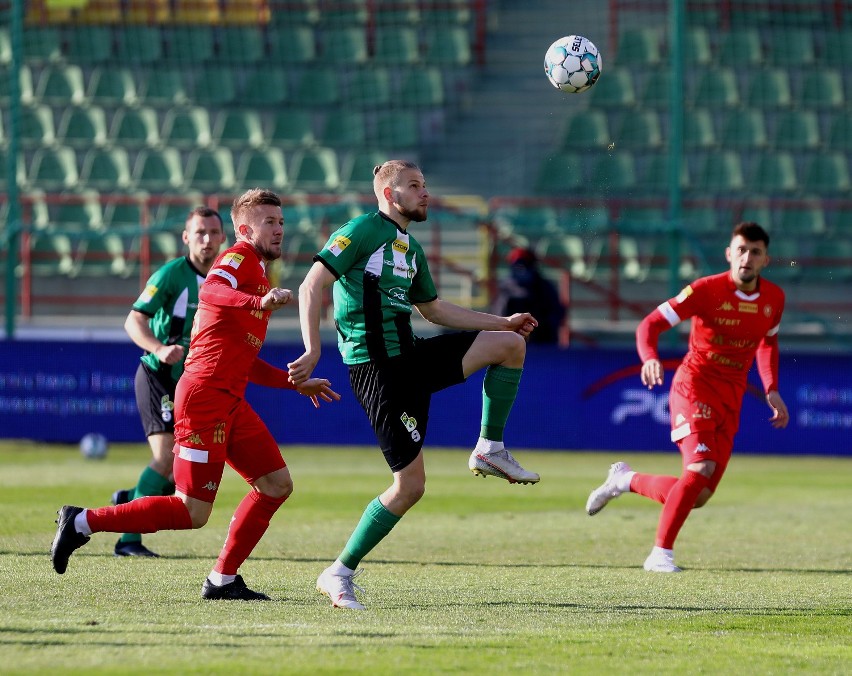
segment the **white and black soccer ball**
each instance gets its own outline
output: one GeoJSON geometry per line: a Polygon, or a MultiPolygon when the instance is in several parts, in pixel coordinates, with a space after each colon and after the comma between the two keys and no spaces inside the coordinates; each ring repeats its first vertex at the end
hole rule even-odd
{"type": "Polygon", "coordinates": [[[79,448],[82,455],[88,459],[102,459],[107,455],[108,449],[108,440],[103,434],[97,433],[88,433],[82,437],[79,444],[79,448]]]}
{"type": "Polygon", "coordinates": [[[567,93],[581,93],[592,87],[599,78],[602,71],[602,59],[598,49],[592,42],[583,36],[575,35],[569,35],[555,41],[547,50],[544,61],[544,69],[547,76],[555,88],[567,93]]]}

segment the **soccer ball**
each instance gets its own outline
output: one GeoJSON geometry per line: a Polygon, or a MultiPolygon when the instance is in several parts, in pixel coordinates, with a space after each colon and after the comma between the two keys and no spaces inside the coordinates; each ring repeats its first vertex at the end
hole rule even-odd
{"type": "Polygon", "coordinates": [[[598,79],[602,71],[602,59],[596,46],[587,38],[577,35],[569,35],[554,42],[547,50],[544,61],[544,69],[547,76],[555,88],[567,93],[581,93],[592,87],[598,79]]]}
{"type": "Polygon", "coordinates": [[[79,446],[81,454],[88,459],[102,459],[106,456],[108,449],[108,441],[106,437],[99,433],[88,433],[82,437],[79,446]]]}

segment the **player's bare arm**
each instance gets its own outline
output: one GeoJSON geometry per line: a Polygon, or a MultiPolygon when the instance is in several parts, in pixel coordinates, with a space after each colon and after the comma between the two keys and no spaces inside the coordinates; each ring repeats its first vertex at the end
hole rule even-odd
{"type": "Polygon", "coordinates": [[[261,305],[261,309],[274,312],[275,311],[282,308],[292,300],[292,293],[289,289],[273,288],[262,298],[261,305]]]}
{"type": "Polygon", "coordinates": [[[320,378],[311,378],[296,387],[296,391],[303,395],[311,398],[315,408],[320,408],[320,399],[326,402],[340,401],[341,395],[332,389],[330,381],[320,378]]]}
{"type": "Polygon", "coordinates": [[[767,393],[766,398],[767,403],[774,413],[770,420],[771,423],[774,428],[785,428],[789,422],[789,413],[785,403],[782,398],[779,392],[774,390],[767,393]]]}
{"type": "Polygon", "coordinates": [[[538,324],[537,320],[529,313],[517,313],[508,317],[503,317],[496,315],[468,309],[440,299],[436,299],[429,302],[414,305],[422,316],[431,323],[454,329],[492,331],[512,331],[526,337],[533,331],[538,324]]]}
{"type": "Polygon", "coordinates": [[[662,385],[664,380],[664,370],[660,361],[656,359],[649,359],[643,363],[641,371],[641,381],[648,389],[652,389],[656,385],[662,385]]]}
{"type": "Polygon", "coordinates": [[[154,354],[161,363],[173,365],[179,362],[184,357],[184,347],[180,345],[166,345],[158,340],[151,329],[149,323],[149,317],[143,313],[136,310],[131,310],[126,319],[124,327],[129,336],[137,346],[150,353],[154,354]]]}
{"type": "Polygon", "coordinates": [[[299,358],[288,364],[291,382],[298,386],[309,379],[319,360],[321,352],[320,325],[323,289],[334,282],[334,276],[322,263],[316,262],[309,271],[299,289],[299,312],[301,329],[305,351],[299,358]]]}

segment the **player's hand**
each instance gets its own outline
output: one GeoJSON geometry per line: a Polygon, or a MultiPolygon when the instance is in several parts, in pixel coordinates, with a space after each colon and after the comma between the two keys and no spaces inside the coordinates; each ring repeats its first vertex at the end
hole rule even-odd
{"type": "Polygon", "coordinates": [[[330,381],[320,378],[312,378],[305,381],[297,387],[297,391],[302,395],[310,397],[313,403],[315,408],[319,408],[320,404],[319,399],[327,402],[340,401],[340,394],[331,389],[330,381]]]}
{"type": "Polygon", "coordinates": [[[526,339],[538,325],[538,321],[529,313],[516,313],[506,318],[508,323],[508,330],[515,331],[526,339]]]}
{"type": "Polygon", "coordinates": [[[773,411],[773,415],[770,419],[772,426],[779,429],[784,428],[788,425],[789,419],[789,414],[786,406],[778,391],[770,391],[766,396],[767,403],[773,411]]]}
{"type": "Polygon", "coordinates": [[[272,288],[263,298],[261,302],[262,309],[274,312],[290,302],[292,298],[292,293],[289,289],[276,288],[272,288]]]}
{"type": "Polygon", "coordinates": [[[306,352],[293,362],[288,363],[289,381],[298,387],[310,379],[313,371],[319,359],[319,355],[316,355],[306,352]]]}
{"type": "Polygon", "coordinates": [[[656,359],[650,359],[643,363],[641,371],[641,382],[650,390],[656,385],[662,385],[664,372],[661,362],[656,359]]]}
{"type": "Polygon", "coordinates": [[[185,351],[183,346],[175,344],[169,345],[164,344],[156,350],[155,355],[160,362],[169,365],[173,365],[179,362],[183,357],[185,351]]]}

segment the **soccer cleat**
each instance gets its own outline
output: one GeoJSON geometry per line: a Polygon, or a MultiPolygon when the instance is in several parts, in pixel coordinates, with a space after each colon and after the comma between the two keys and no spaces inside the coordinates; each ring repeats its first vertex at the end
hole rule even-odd
{"type": "Polygon", "coordinates": [[[623,474],[633,471],[626,462],[615,462],[610,468],[606,481],[600,486],[590,493],[585,508],[588,515],[593,516],[599,512],[613,499],[621,495],[624,491],[619,488],[619,480],[623,474]]]}
{"type": "Polygon", "coordinates": [[[675,573],[682,572],[681,568],[677,567],[674,563],[672,550],[669,550],[658,547],[654,547],[651,553],[644,562],[644,570],[649,572],[668,573],[675,573]]]}
{"type": "Polygon", "coordinates": [[[158,558],[159,555],[150,550],[138,541],[125,542],[117,540],[114,550],[115,557],[141,557],[158,558]]]}
{"type": "Polygon", "coordinates": [[[233,582],[220,586],[214,584],[207,578],[202,586],[202,598],[208,600],[233,600],[256,601],[270,600],[270,597],[265,594],[251,590],[246,585],[241,575],[237,575],[233,582]]]}
{"type": "Polygon", "coordinates": [[[114,492],[111,497],[111,504],[118,505],[127,503],[131,501],[131,495],[134,489],[133,488],[129,489],[119,489],[114,492]]]}
{"type": "Polygon", "coordinates": [[[350,575],[335,575],[327,568],[318,578],[316,585],[317,590],[329,598],[334,608],[343,608],[355,610],[366,610],[365,606],[356,599],[355,589],[364,594],[364,589],[352,581],[363,571],[359,570],[350,575]]]}
{"type": "Polygon", "coordinates": [[[475,475],[485,477],[489,475],[504,479],[510,483],[529,484],[534,484],[540,481],[539,474],[525,470],[506,448],[496,451],[486,452],[475,450],[471,453],[469,460],[469,469],[475,475]]]}
{"type": "Polygon", "coordinates": [[[89,542],[90,538],[77,532],[75,528],[75,517],[85,510],[80,507],[65,505],[58,511],[57,530],[51,548],[51,556],[53,567],[58,574],[64,574],[67,568],[69,557],[74,551],[89,542]]]}

